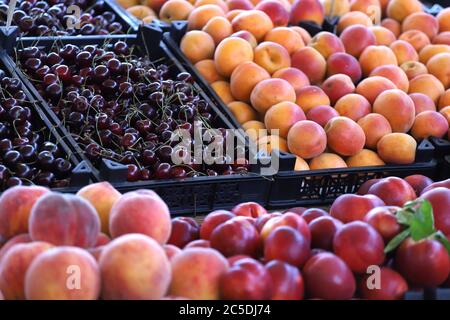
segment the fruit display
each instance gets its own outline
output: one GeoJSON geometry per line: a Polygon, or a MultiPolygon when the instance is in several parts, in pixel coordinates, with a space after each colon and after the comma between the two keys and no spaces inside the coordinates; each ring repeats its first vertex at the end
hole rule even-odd
{"type": "Polygon", "coordinates": [[[358,194],[347,194],[340,197],[327,209],[295,207],[282,212],[269,212],[259,204],[252,202],[239,204],[230,211],[218,210],[206,215],[202,222],[188,217],[171,218],[170,209],[156,193],[150,190],[138,190],[121,194],[107,182],[94,183],[81,189],[76,195],[56,193],[40,186],[16,186],[0,195],[0,291],[6,300],[43,299],[119,300],[124,299],[239,299],[243,300],[362,299],[391,300],[403,299],[408,291],[448,286],[450,278],[450,180],[435,182],[424,176],[414,175],[404,179],[393,177],[371,181],[362,186],[358,194]],[[70,286],[67,277],[76,277],[76,272],[65,272],[75,265],[82,275],[76,291],[70,286]]]}
{"type": "MultiPolygon", "coordinates": [[[[187,28],[179,43],[180,56],[184,56],[222,102],[224,107],[239,123],[260,148],[267,146],[267,152],[276,149],[296,156],[295,170],[301,171],[357,167],[373,167],[387,165],[412,165],[418,158],[417,146],[426,138],[449,138],[449,92],[448,73],[450,65],[449,29],[446,23],[450,14],[450,9],[443,9],[436,17],[425,12],[425,7],[415,0],[393,0],[380,3],[372,1],[335,1],[297,0],[292,3],[279,0],[247,1],[199,1],[195,2],[192,11],[186,14],[187,28]],[[329,16],[340,16],[334,32],[324,31],[312,34],[297,24],[307,21],[321,25],[329,16]],[[267,134],[255,135],[254,130],[267,129],[267,134]]],[[[175,1],[183,3],[179,0],[168,0],[161,9],[175,1]]]]}

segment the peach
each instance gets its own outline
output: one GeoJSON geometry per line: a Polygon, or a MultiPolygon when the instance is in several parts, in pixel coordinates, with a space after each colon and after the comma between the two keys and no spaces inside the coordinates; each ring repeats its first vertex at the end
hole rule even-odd
{"type": "Polygon", "coordinates": [[[384,77],[390,80],[395,84],[397,88],[405,92],[408,92],[409,86],[409,81],[407,76],[403,70],[400,67],[392,65],[384,65],[376,68],[370,73],[370,77],[375,76],[379,76],[384,77]]]}
{"type": "Polygon", "coordinates": [[[288,68],[284,68],[276,71],[272,76],[274,78],[278,78],[283,79],[290,83],[291,85],[294,89],[296,93],[302,88],[310,85],[310,83],[308,78],[303,72],[298,69],[290,67],[288,68]]]}
{"type": "Polygon", "coordinates": [[[450,31],[450,10],[449,8],[445,8],[437,15],[437,19],[439,24],[439,31],[441,32],[450,31]]]}
{"type": "Polygon", "coordinates": [[[377,145],[377,152],[381,159],[387,163],[396,164],[409,164],[414,163],[415,159],[417,144],[414,138],[407,134],[403,133],[392,133],[384,136],[380,139],[377,145]]]}
{"type": "Polygon", "coordinates": [[[241,216],[254,218],[258,218],[268,213],[265,208],[261,205],[255,202],[245,202],[239,204],[232,208],[231,212],[237,216],[241,216]]]}
{"type": "Polygon", "coordinates": [[[286,139],[283,138],[277,135],[266,135],[261,137],[260,137],[258,141],[258,149],[259,151],[263,151],[268,154],[271,154],[272,150],[276,150],[284,152],[288,152],[289,151],[288,146],[286,139]]]}
{"type": "Polygon", "coordinates": [[[340,196],[335,200],[330,209],[330,216],[344,223],[348,223],[354,221],[359,221],[363,220],[367,213],[371,211],[374,208],[384,205],[384,202],[378,197],[374,195],[363,195],[345,194],[340,196]]]}
{"type": "Polygon", "coordinates": [[[264,69],[255,63],[253,62],[245,62],[238,65],[231,75],[230,82],[230,87],[233,98],[234,97],[238,100],[248,102],[250,101],[251,92],[258,83],[262,81],[270,78],[269,73],[264,69]]]}
{"type": "Polygon", "coordinates": [[[362,71],[358,61],[356,58],[346,53],[336,53],[332,55],[327,59],[327,76],[331,76],[337,74],[344,74],[350,77],[355,85],[361,79],[362,75],[362,71]]]}
{"type": "Polygon", "coordinates": [[[307,75],[311,83],[316,84],[322,82],[326,74],[326,60],[318,51],[311,47],[304,47],[294,53],[291,57],[291,63],[292,67],[298,68],[307,75]]]}
{"type": "Polygon", "coordinates": [[[396,37],[394,33],[388,29],[384,27],[380,26],[373,26],[368,28],[373,32],[376,40],[376,45],[381,45],[390,46],[395,40],[396,42],[396,37]]]}
{"type": "Polygon", "coordinates": [[[385,162],[379,157],[377,153],[371,150],[366,149],[362,149],[362,150],[353,156],[349,157],[346,161],[346,164],[350,167],[361,167],[380,166],[385,165],[385,162]]]}
{"type": "Polygon", "coordinates": [[[251,93],[251,97],[250,98],[252,106],[259,112],[263,114],[271,107],[277,103],[286,101],[295,102],[296,94],[293,87],[285,80],[277,78],[273,78],[271,79],[267,79],[260,82],[255,86],[251,93]]]}
{"type": "Polygon", "coordinates": [[[450,53],[450,47],[447,45],[428,45],[426,46],[420,50],[419,55],[419,61],[424,64],[428,64],[426,63],[433,57],[438,54],[443,53],[450,53]]]}
{"type": "Polygon", "coordinates": [[[333,106],[341,97],[343,97],[354,92],[355,86],[352,81],[352,80],[349,76],[342,74],[337,74],[330,77],[324,81],[322,85],[322,89],[329,98],[333,106]]]}
{"type": "Polygon", "coordinates": [[[275,27],[282,26],[287,26],[289,21],[289,12],[281,2],[273,0],[266,0],[261,2],[256,5],[255,9],[265,12],[269,17],[272,21],[272,22],[275,27]]]}
{"type": "Polygon", "coordinates": [[[415,108],[415,114],[417,115],[422,112],[427,111],[436,111],[436,106],[432,99],[426,95],[421,93],[413,93],[409,95],[412,100],[413,100],[415,108]]]}
{"type": "Polygon", "coordinates": [[[370,28],[359,24],[348,26],[341,34],[340,38],[345,48],[345,52],[357,58],[358,58],[367,46],[376,45],[376,38],[374,33],[370,28]]]}
{"type": "Polygon", "coordinates": [[[34,204],[30,214],[29,221],[30,237],[35,241],[45,241],[57,245],[61,245],[78,246],[84,248],[89,248],[95,245],[97,237],[100,232],[100,219],[94,207],[85,199],[71,194],[47,193],[34,204]]]}
{"type": "Polygon", "coordinates": [[[444,116],[450,126],[450,106],[448,106],[444,108],[439,111],[441,115],[442,114],[444,116]]]}
{"type": "Polygon", "coordinates": [[[401,24],[397,21],[391,18],[386,18],[382,20],[380,25],[385,28],[389,29],[396,37],[397,38],[401,33],[401,24]]]}
{"type": "Polygon", "coordinates": [[[41,253],[33,260],[26,273],[25,278],[25,296],[27,300],[94,300],[99,299],[101,283],[99,268],[94,258],[86,251],[79,248],[62,246],[62,247],[53,248],[41,253]]]}
{"type": "Polygon", "coordinates": [[[307,162],[303,159],[302,158],[297,156],[296,159],[295,165],[294,167],[294,171],[306,171],[310,170],[310,168],[307,162]]]}
{"type": "Polygon", "coordinates": [[[213,249],[203,248],[191,248],[183,250],[180,254],[175,256],[171,262],[172,272],[172,279],[169,292],[172,295],[182,296],[190,299],[205,300],[216,300],[220,298],[220,280],[223,275],[228,269],[228,262],[219,252],[213,249]]]}
{"type": "Polygon", "coordinates": [[[208,21],[208,23],[203,27],[202,31],[206,32],[213,38],[215,45],[217,45],[224,39],[230,36],[233,32],[233,30],[230,22],[224,17],[218,16],[219,17],[215,17],[208,21]]]}
{"type": "Polygon", "coordinates": [[[417,196],[412,187],[404,180],[400,178],[396,177],[389,177],[380,180],[376,183],[371,186],[369,190],[369,194],[375,195],[384,201],[387,206],[393,206],[402,207],[406,202],[414,200],[417,196]]]}
{"type": "Polygon", "coordinates": [[[239,31],[234,33],[229,37],[236,37],[241,38],[248,42],[254,50],[258,43],[255,37],[249,32],[245,30],[241,30],[243,31],[239,31]]]}
{"type": "Polygon", "coordinates": [[[211,84],[217,81],[225,80],[224,79],[217,71],[214,60],[210,59],[206,59],[198,62],[195,65],[196,70],[199,72],[202,77],[206,80],[208,84],[211,84]]]}
{"type": "Polygon", "coordinates": [[[344,116],[349,118],[353,120],[353,121],[357,121],[367,115],[371,112],[371,106],[369,102],[362,95],[356,94],[349,94],[340,98],[335,104],[334,108],[338,112],[340,116],[344,116]]]}
{"type": "Polygon", "coordinates": [[[323,128],[318,124],[312,121],[306,120],[295,123],[289,131],[287,139],[288,146],[290,151],[296,155],[304,159],[310,159],[315,157],[319,155],[324,152],[327,143],[326,134],[323,128]]]}
{"type": "Polygon", "coordinates": [[[377,67],[383,65],[398,65],[396,57],[392,50],[388,47],[384,46],[369,46],[360,54],[359,60],[364,75],[368,75],[377,67]]]}
{"type": "Polygon", "coordinates": [[[410,43],[415,49],[418,52],[425,46],[430,44],[430,40],[426,34],[421,31],[417,30],[410,30],[404,32],[400,35],[398,39],[406,41],[410,43]]]}
{"type": "Polygon", "coordinates": [[[290,29],[291,29],[298,33],[302,38],[304,44],[308,44],[312,38],[308,31],[305,29],[301,27],[297,26],[291,26],[290,29]]]}
{"type": "Polygon", "coordinates": [[[47,188],[35,186],[31,187],[18,186],[9,189],[2,193],[0,200],[0,244],[16,235],[23,233],[27,233],[29,229],[29,218],[32,208],[39,198],[50,192],[47,188]]]}
{"type": "Polygon", "coordinates": [[[440,110],[447,106],[450,106],[450,89],[448,89],[443,93],[441,94],[438,103],[438,110],[440,110]]]}
{"type": "Polygon", "coordinates": [[[373,23],[369,16],[362,12],[356,11],[352,11],[343,15],[339,20],[337,27],[337,31],[339,34],[343,32],[347,27],[354,25],[360,24],[364,26],[369,27],[373,25],[373,23]]]}
{"type": "Polygon", "coordinates": [[[309,165],[311,170],[331,169],[338,168],[346,168],[347,166],[346,162],[339,156],[333,153],[322,153],[322,154],[316,157],[311,160],[309,165]]]}
{"type": "MultiPolygon", "coordinates": [[[[291,56],[295,52],[300,49],[305,45],[302,38],[299,33],[296,32],[292,29],[287,27],[278,27],[273,29],[267,33],[264,40],[277,43],[283,46],[291,56]]],[[[274,2],[271,0],[269,0],[269,2],[274,2]]]]}
{"type": "Polygon", "coordinates": [[[372,149],[376,149],[378,141],[384,136],[393,132],[389,122],[385,117],[380,114],[375,113],[371,113],[360,119],[358,123],[365,133],[366,137],[365,147],[372,149]]]}
{"type": "Polygon", "coordinates": [[[225,39],[218,45],[214,54],[214,58],[217,70],[220,74],[224,76],[229,77],[237,66],[242,63],[249,61],[253,61],[254,56],[252,47],[250,43],[243,39],[238,37],[232,37],[225,39]]]}
{"type": "Polygon", "coordinates": [[[432,43],[435,44],[443,44],[450,45],[450,31],[444,31],[446,32],[441,32],[435,36],[432,40],[432,43]]]}
{"type": "Polygon", "coordinates": [[[274,26],[271,19],[265,12],[257,10],[249,10],[241,13],[235,17],[232,21],[233,30],[236,31],[246,30],[253,34],[258,42],[264,39],[264,37],[274,26]]]}
{"type": "Polygon", "coordinates": [[[154,192],[150,190],[138,190],[125,193],[112,207],[110,215],[110,233],[113,238],[129,233],[142,233],[154,239],[161,244],[165,244],[170,237],[171,227],[170,213],[168,208],[164,201],[154,192]]]}
{"type": "Polygon", "coordinates": [[[306,117],[303,111],[299,106],[294,103],[290,102],[282,102],[273,106],[266,112],[264,120],[266,128],[273,134],[272,129],[278,129],[280,137],[287,138],[288,133],[291,127],[297,122],[302,120],[306,120],[306,117]]]}
{"type": "Polygon", "coordinates": [[[230,83],[226,81],[217,81],[213,83],[212,82],[211,87],[219,97],[225,104],[228,104],[234,101],[235,99],[232,94],[231,92],[230,83]]]}
{"type": "Polygon", "coordinates": [[[315,107],[314,107],[308,111],[306,115],[307,119],[313,121],[317,123],[323,127],[327,124],[329,120],[335,117],[339,117],[339,112],[330,106],[326,105],[319,105],[315,107]]]}
{"type": "Polygon", "coordinates": [[[391,0],[388,5],[386,12],[388,17],[394,19],[399,22],[401,22],[408,16],[414,13],[423,11],[423,7],[420,1],[416,0],[391,0]]]}
{"type": "Polygon", "coordinates": [[[415,175],[411,175],[404,178],[405,181],[409,183],[414,190],[416,194],[416,195],[420,195],[424,189],[434,183],[434,181],[428,177],[420,174],[413,174],[415,175]]]}
{"type": "Polygon", "coordinates": [[[309,112],[313,107],[320,105],[330,105],[330,99],[320,87],[314,86],[305,86],[297,91],[297,95],[296,104],[300,106],[305,113],[309,112]]]}
{"type": "Polygon", "coordinates": [[[266,41],[261,43],[255,48],[254,53],[254,62],[264,68],[270,74],[272,74],[278,70],[290,67],[291,61],[288,51],[284,47],[279,44],[274,42],[270,42],[266,41]]]}
{"type": "Polygon", "coordinates": [[[105,247],[100,257],[99,263],[102,280],[102,299],[109,300],[113,300],[122,299],[127,300],[160,299],[165,295],[169,287],[171,279],[171,272],[170,263],[163,248],[153,239],[147,236],[140,234],[128,234],[115,239],[105,247]]]}
{"type": "Polygon", "coordinates": [[[407,61],[409,62],[405,62],[402,64],[400,66],[407,76],[409,80],[413,79],[417,76],[428,73],[428,71],[425,65],[417,61],[407,61]]]}
{"type": "Polygon", "coordinates": [[[229,0],[225,3],[227,3],[228,8],[230,11],[238,9],[243,10],[250,10],[254,8],[254,7],[253,3],[249,0],[229,0]]]}
{"type": "Polygon", "coordinates": [[[134,5],[136,6],[132,6],[125,10],[127,11],[127,12],[139,20],[143,20],[144,18],[149,16],[154,17],[156,17],[156,15],[155,11],[148,7],[143,5],[134,5]]]}
{"type": "Polygon", "coordinates": [[[446,118],[440,113],[435,111],[424,111],[416,116],[414,123],[411,129],[411,135],[418,140],[430,137],[430,136],[434,137],[441,138],[448,132],[449,128],[448,122],[446,118]]]}
{"type": "Polygon", "coordinates": [[[357,87],[355,92],[363,96],[368,100],[370,104],[373,104],[376,98],[384,91],[397,88],[394,83],[388,79],[383,77],[378,76],[374,76],[365,79],[359,83],[357,87]]]}
{"type": "Polygon", "coordinates": [[[3,257],[11,248],[17,244],[23,243],[27,243],[32,242],[32,240],[29,235],[30,234],[21,234],[14,236],[11,238],[5,243],[0,247],[0,263],[3,257]]]}
{"type": "Polygon", "coordinates": [[[111,240],[111,239],[107,234],[103,233],[99,233],[96,240],[95,247],[99,247],[108,244],[111,240]]]}
{"type": "Polygon", "coordinates": [[[350,119],[342,116],[333,118],[329,121],[325,127],[325,131],[327,136],[328,146],[334,151],[340,155],[345,156],[350,156],[354,155],[364,148],[365,140],[365,135],[363,130],[357,123],[350,119]]]}
{"type": "Polygon", "coordinates": [[[406,62],[411,61],[417,61],[419,60],[419,56],[417,52],[413,46],[410,43],[403,40],[397,40],[390,44],[390,47],[392,51],[393,51],[397,59],[398,64],[400,65],[406,62]]]}
{"type": "Polygon", "coordinates": [[[0,265],[0,289],[6,300],[25,300],[24,284],[25,280],[25,275],[30,265],[38,255],[53,247],[51,244],[44,242],[31,242],[33,243],[18,244],[11,248],[3,259],[0,265]]]}
{"type": "Polygon", "coordinates": [[[254,120],[242,124],[242,127],[251,140],[255,142],[260,138],[267,135],[267,131],[264,123],[260,121],[254,120]]]}
{"type": "Polygon", "coordinates": [[[321,2],[324,8],[324,10],[325,16],[329,16],[331,17],[336,16],[340,17],[349,12],[350,12],[350,1],[348,0],[322,0],[321,2]]]}
{"type": "Polygon", "coordinates": [[[433,16],[427,13],[421,12],[416,12],[406,17],[402,23],[402,30],[403,32],[411,30],[417,30],[421,31],[427,35],[431,39],[438,34],[439,28],[438,20],[433,16]]]}
{"type": "Polygon", "coordinates": [[[79,196],[85,199],[91,203],[95,209],[100,219],[101,225],[101,231],[105,233],[105,234],[109,234],[109,216],[111,209],[113,205],[120,197],[121,193],[116,190],[109,182],[102,182],[98,183],[94,183],[84,187],[77,192],[77,196],[79,196]]]}
{"type": "Polygon", "coordinates": [[[291,227],[295,229],[301,233],[306,239],[309,243],[311,240],[311,234],[308,227],[307,223],[305,219],[299,215],[293,212],[284,212],[281,216],[276,216],[271,219],[269,219],[263,227],[260,233],[261,238],[264,242],[270,234],[279,227],[286,226],[291,227]]]}
{"type": "Polygon", "coordinates": [[[233,19],[241,13],[246,11],[247,10],[237,9],[235,9],[233,10],[228,11],[225,16],[231,23],[233,19]]]}
{"type": "Polygon", "coordinates": [[[446,89],[450,87],[450,53],[440,53],[431,58],[427,63],[427,68],[429,73],[435,76],[443,85],[446,89]]]}
{"type": "Polygon", "coordinates": [[[180,43],[180,49],[190,62],[194,63],[194,64],[202,60],[209,59],[213,57],[215,48],[214,39],[207,33],[203,31],[194,30],[186,33],[182,39],[180,43]]]}
{"type": "Polygon", "coordinates": [[[170,22],[180,20],[187,20],[190,13],[194,10],[194,6],[185,0],[170,0],[163,4],[159,13],[159,18],[166,22],[170,22]]]}
{"type": "Polygon", "coordinates": [[[410,80],[409,93],[421,93],[425,94],[431,98],[436,104],[440,97],[445,91],[443,84],[434,76],[430,74],[423,74],[417,76],[410,80]]]}
{"type": "Polygon", "coordinates": [[[415,111],[414,101],[404,92],[397,89],[389,90],[383,92],[378,96],[373,105],[373,111],[382,115],[389,121],[393,132],[398,132],[405,133],[409,131],[414,123],[415,111]]]}
{"type": "Polygon", "coordinates": [[[210,241],[208,240],[198,239],[200,240],[196,240],[189,243],[184,247],[184,250],[190,248],[211,248],[210,241]]]}
{"type": "Polygon", "coordinates": [[[307,45],[315,49],[326,59],[331,55],[338,52],[345,52],[345,48],[343,43],[339,37],[329,32],[323,31],[315,35],[307,45]]]}
{"type": "Polygon", "coordinates": [[[324,9],[321,3],[317,0],[296,0],[293,4],[291,9],[290,16],[290,24],[294,25],[298,25],[302,21],[310,21],[314,22],[319,25],[322,25],[324,20],[324,9]]]}
{"type": "Polygon", "coordinates": [[[170,262],[177,254],[178,254],[182,252],[182,250],[174,245],[169,244],[165,244],[163,247],[164,250],[166,255],[170,262]]]}
{"type": "Polygon", "coordinates": [[[225,17],[225,12],[220,6],[212,4],[208,4],[193,9],[190,13],[188,17],[188,30],[199,30],[203,28],[207,23],[211,19],[218,16],[225,17]]]}
{"type": "Polygon", "coordinates": [[[255,120],[257,118],[257,114],[255,110],[249,105],[247,103],[238,101],[233,101],[233,102],[227,104],[229,110],[240,124],[242,124],[252,120],[255,120]]]}
{"type": "Polygon", "coordinates": [[[228,7],[226,3],[222,0],[196,0],[194,5],[195,7],[199,7],[207,5],[214,5],[218,6],[225,12],[229,11],[228,10],[228,7]]]}

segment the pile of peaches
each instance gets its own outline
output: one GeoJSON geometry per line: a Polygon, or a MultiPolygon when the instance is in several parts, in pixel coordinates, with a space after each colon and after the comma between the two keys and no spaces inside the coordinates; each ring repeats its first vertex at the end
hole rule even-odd
{"type": "Polygon", "coordinates": [[[447,137],[449,133],[450,111],[450,8],[442,10],[436,17],[424,12],[424,6],[417,0],[392,0],[388,1],[370,0],[296,0],[291,3],[286,0],[198,0],[194,4],[184,0],[168,0],[157,12],[160,18],[167,21],[187,19],[188,31],[181,40],[180,49],[215,91],[251,138],[262,148],[270,152],[273,148],[297,155],[296,170],[301,170],[414,163],[416,155],[417,143],[428,137],[447,137]],[[340,16],[335,33],[323,31],[312,37],[304,28],[298,26],[299,22],[312,21],[321,26],[326,16],[340,16]]]}
{"type": "Polygon", "coordinates": [[[450,233],[450,179],[436,183],[424,176],[414,175],[403,179],[395,177],[371,180],[362,185],[358,193],[338,197],[329,210],[297,207],[281,212],[268,213],[261,205],[251,202],[239,204],[230,211],[222,210],[211,212],[201,223],[189,217],[171,218],[169,208],[157,194],[150,190],[139,190],[121,194],[105,181],[87,186],[74,195],[56,193],[39,186],[17,186],[4,192],[0,198],[0,299],[254,299],[402,299],[408,290],[450,285],[450,243],[447,238],[450,233]],[[404,219],[406,213],[415,226],[404,219]],[[414,228],[420,231],[420,238],[414,233],[414,228]],[[428,221],[428,227],[420,226],[428,221]]]}

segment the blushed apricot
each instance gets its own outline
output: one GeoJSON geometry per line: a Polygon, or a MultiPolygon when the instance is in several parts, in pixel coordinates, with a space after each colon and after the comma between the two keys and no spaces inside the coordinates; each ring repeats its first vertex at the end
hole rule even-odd
{"type": "Polygon", "coordinates": [[[333,105],[342,97],[354,92],[355,90],[355,86],[352,81],[352,80],[349,76],[342,74],[337,74],[330,77],[323,82],[322,88],[325,93],[329,97],[332,104],[333,105]]]}
{"type": "Polygon", "coordinates": [[[310,85],[309,79],[308,78],[303,72],[298,69],[290,67],[288,68],[284,68],[276,71],[272,76],[274,78],[280,78],[285,80],[289,82],[294,89],[296,93],[302,88],[306,86],[310,85]]]}
{"type": "Polygon", "coordinates": [[[446,45],[428,45],[426,46],[420,50],[419,55],[419,61],[424,64],[425,64],[433,57],[438,54],[443,53],[450,53],[450,46],[446,45]]]}
{"type": "Polygon", "coordinates": [[[390,80],[395,84],[397,88],[405,92],[408,92],[409,86],[409,79],[405,73],[400,67],[392,65],[384,65],[376,68],[370,73],[370,76],[380,76],[386,78],[390,80]]]}
{"type": "Polygon", "coordinates": [[[414,138],[418,139],[422,139],[430,137],[430,136],[440,138],[447,134],[449,127],[447,119],[441,113],[434,111],[424,111],[416,116],[414,123],[411,129],[411,134],[414,138]]]}
{"type": "Polygon", "coordinates": [[[300,106],[306,114],[310,109],[319,105],[330,105],[330,99],[320,87],[314,86],[306,86],[297,91],[296,104],[300,106]]]}
{"type": "Polygon", "coordinates": [[[250,102],[250,96],[253,89],[258,83],[262,81],[270,78],[270,74],[264,69],[255,63],[249,61],[240,64],[236,68],[231,75],[230,82],[230,86],[233,96],[237,99],[241,101],[250,102]]]}
{"type": "Polygon", "coordinates": [[[226,79],[218,73],[215,66],[214,60],[210,59],[206,59],[200,61],[195,64],[195,67],[197,70],[206,81],[210,84],[217,81],[226,79]]]}
{"type": "Polygon", "coordinates": [[[419,75],[425,74],[429,73],[425,65],[417,61],[407,61],[400,65],[401,68],[405,73],[410,81],[414,78],[419,75]]]}
{"type": "Polygon", "coordinates": [[[359,167],[380,166],[385,165],[385,162],[379,157],[377,153],[371,150],[366,149],[362,149],[361,151],[354,155],[350,157],[346,160],[346,164],[350,167],[359,167]]]}
{"type": "Polygon", "coordinates": [[[265,69],[270,75],[277,71],[281,69],[287,68],[291,66],[291,60],[288,51],[284,47],[277,43],[273,42],[266,41],[259,44],[254,50],[254,62],[265,69]]]}
{"type": "Polygon", "coordinates": [[[417,144],[414,138],[407,134],[403,133],[392,133],[386,135],[381,138],[377,145],[377,150],[378,154],[383,161],[387,163],[396,164],[409,164],[414,163],[415,160],[417,144]]]}
{"type": "Polygon", "coordinates": [[[434,56],[427,62],[427,66],[428,72],[436,77],[443,85],[446,89],[450,87],[450,53],[441,53],[434,56]]]}
{"type": "Polygon", "coordinates": [[[296,159],[294,170],[295,171],[305,171],[310,170],[308,163],[303,159],[302,158],[297,156],[296,159]]]}
{"type": "Polygon", "coordinates": [[[287,141],[289,149],[292,153],[304,159],[308,159],[313,158],[323,153],[326,147],[327,141],[326,134],[323,128],[315,122],[307,120],[296,122],[289,131],[287,141]]]}
{"type": "Polygon", "coordinates": [[[440,110],[447,106],[450,106],[450,89],[448,89],[443,93],[442,93],[439,99],[438,104],[438,110],[440,110]]]}
{"type": "Polygon", "coordinates": [[[409,93],[421,93],[425,94],[431,98],[436,104],[440,97],[445,91],[443,84],[434,76],[430,74],[422,74],[417,76],[410,80],[409,93]]]}
{"type": "Polygon", "coordinates": [[[401,33],[401,24],[397,21],[391,18],[386,18],[381,21],[381,26],[386,28],[390,30],[396,37],[397,38],[401,33]]]}
{"type": "Polygon", "coordinates": [[[369,27],[373,25],[373,23],[369,16],[362,12],[356,11],[352,11],[354,12],[349,12],[345,14],[340,18],[338,23],[337,28],[338,33],[340,33],[346,28],[352,25],[360,24],[369,27]]]}
{"type": "Polygon", "coordinates": [[[424,33],[431,39],[436,36],[439,30],[439,24],[437,19],[433,16],[427,13],[421,12],[417,12],[410,15],[405,18],[402,24],[402,30],[403,32],[411,30],[418,30],[424,33]]]}
{"type": "Polygon", "coordinates": [[[346,162],[339,156],[337,154],[331,153],[322,153],[322,154],[312,159],[311,160],[309,164],[310,170],[332,169],[337,168],[346,168],[347,166],[346,162]]]}
{"type": "Polygon", "coordinates": [[[255,86],[251,93],[251,97],[250,98],[252,106],[259,112],[263,114],[271,107],[277,103],[287,101],[291,102],[295,102],[296,95],[294,90],[292,86],[286,81],[282,79],[273,78],[271,79],[267,79],[260,82],[255,86]]]}
{"type": "Polygon", "coordinates": [[[437,16],[437,18],[439,25],[439,31],[441,32],[450,31],[450,9],[448,8],[444,8],[446,9],[441,10],[437,16]]]}
{"type": "Polygon", "coordinates": [[[304,47],[294,53],[291,57],[291,63],[292,67],[298,68],[307,75],[311,83],[320,83],[324,78],[326,74],[326,60],[318,51],[311,47],[304,47]]]}
{"type": "Polygon", "coordinates": [[[376,113],[371,113],[358,120],[358,124],[363,130],[365,134],[366,138],[365,147],[372,149],[376,149],[378,141],[384,136],[393,132],[391,126],[386,118],[380,114],[376,113]]]}
{"type": "Polygon", "coordinates": [[[182,39],[180,43],[180,49],[187,58],[194,64],[202,60],[213,58],[214,54],[215,46],[213,38],[207,33],[203,31],[194,30],[186,33],[182,39]]]}
{"type": "Polygon", "coordinates": [[[381,26],[373,26],[369,28],[373,33],[375,35],[376,41],[376,45],[381,45],[390,46],[395,40],[396,42],[396,37],[393,32],[388,29],[381,26]]]}
{"type": "Polygon", "coordinates": [[[280,102],[269,109],[265,114],[264,121],[266,128],[270,130],[274,129],[278,129],[280,137],[286,138],[291,127],[297,122],[302,120],[306,120],[306,117],[303,111],[299,106],[294,103],[290,102],[280,102]]]}
{"type": "Polygon", "coordinates": [[[371,106],[368,100],[361,95],[357,94],[349,94],[342,97],[337,101],[335,105],[335,109],[339,114],[339,115],[347,117],[355,121],[357,121],[371,112],[371,106]]]}
{"type": "Polygon", "coordinates": [[[418,52],[425,46],[430,44],[430,40],[426,34],[421,31],[417,30],[410,30],[404,32],[400,35],[398,39],[406,41],[410,43],[416,50],[418,52]]]}
{"type": "Polygon", "coordinates": [[[219,17],[215,17],[208,21],[208,23],[204,26],[202,30],[206,32],[214,39],[215,45],[217,45],[224,39],[228,37],[233,33],[233,28],[232,30],[231,23],[224,17],[223,17],[217,16],[219,17]]]}
{"type": "Polygon", "coordinates": [[[365,140],[365,136],[364,132],[360,126],[355,122],[349,118],[340,116],[331,119],[327,124],[324,129],[326,133],[328,146],[334,151],[340,155],[345,156],[350,156],[354,155],[364,148],[365,140]]]}
{"type": "Polygon", "coordinates": [[[384,65],[398,65],[396,56],[390,48],[385,46],[369,46],[364,50],[359,58],[359,60],[364,75],[369,75],[372,70],[379,66],[384,65]]]}
{"type": "Polygon", "coordinates": [[[211,84],[212,88],[225,104],[227,104],[234,101],[235,99],[232,94],[230,88],[230,86],[229,82],[225,81],[217,81],[211,84]]]}
{"type": "Polygon", "coordinates": [[[252,141],[257,142],[259,138],[260,138],[267,135],[267,131],[264,123],[260,121],[256,120],[252,120],[242,124],[242,128],[252,141]]]}
{"type": "Polygon", "coordinates": [[[266,35],[264,39],[265,41],[269,41],[277,43],[283,46],[287,51],[291,55],[298,50],[305,46],[302,38],[299,33],[295,32],[293,29],[286,27],[278,27],[269,31],[266,35]]]}
{"type": "Polygon", "coordinates": [[[225,39],[218,45],[214,54],[214,58],[217,70],[220,74],[224,76],[229,77],[237,66],[243,62],[252,61],[254,56],[252,47],[248,42],[240,38],[234,37],[229,38],[225,39]]]}
{"type": "Polygon", "coordinates": [[[377,76],[373,76],[365,79],[359,83],[356,88],[355,92],[363,96],[368,100],[370,104],[373,104],[375,100],[378,96],[380,94],[384,91],[397,88],[394,83],[388,79],[384,77],[377,76]]]}
{"type": "Polygon", "coordinates": [[[346,53],[358,58],[367,46],[376,45],[376,38],[374,32],[370,28],[360,24],[356,24],[348,27],[341,33],[340,38],[345,48],[346,53]]]}
{"type": "Polygon", "coordinates": [[[236,101],[234,101],[227,104],[228,108],[234,116],[239,123],[242,124],[252,120],[255,120],[257,117],[257,113],[251,106],[244,102],[236,101]]]}
{"type": "Polygon", "coordinates": [[[436,106],[434,102],[431,98],[426,95],[422,93],[410,93],[412,94],[408,94],[413,101],[415,106],[415,114],[417,115],[422,112],[427,111],[436,111],[436,106]]]}
{"type": "Polygon", "coordinates": [[[396,56],[398,64],[399,65],[409,61],[417,61],[419,60],[419,56],[417,52],[413,46],[410,43],[403,40],[395,40],[390,46],[391,50],[393,51],[396,56]]]}
{"type": "Polygon", "coordinates": [[[326,105],[319,105],[315,107],[314,107],[308,111],[306,115],[307,119],[313,121],[317,123],[323,127],[327,126],[326,125],[332,118],[337,117],[340,115],[333,107],[326,105]]]}
{"type": "Polygon", "coordinates": [[[326,59],[331,55],[338,52],[345,52],[345,48],[340,38],[329,32],[323,31],[315,35],[307,45],[315,49],[326,59]]]}
{"type": "Polygon", "coordinates": [[[265,12],[257,10],[250,10],[242,12],[238,15],[232,20],[232,24],[234,31],[246,30],[253,34],[258,41],[263,40],[265,36],[269,31],[273,29],[273,24],[271,19],[265,12]]]}
{"type": "Polygon", "coordinates": [[[422,4],[417,0],[391,0],[388,5],[386,12],[388,17],[396,20],[401,23],[406,17],[414,13],[418,12],[422,12],[423,10],[422,4]]]}
{"type": "Polygon", "coordinates": [[[223,9],[216,5],[209,4],[202,6],[198,7],[191,11],[188,17],[188,30],[199,30],[203,28],[207,23],[211,19],[218,16],[225,17],[225,13],[224,13],[223,9]]]}

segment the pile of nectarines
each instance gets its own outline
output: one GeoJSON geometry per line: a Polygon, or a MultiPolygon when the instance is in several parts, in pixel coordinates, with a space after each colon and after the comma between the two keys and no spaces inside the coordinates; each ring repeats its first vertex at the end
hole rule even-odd
{"type": "MultiPolygon", "coordinates": [[[[257,145],[269,152],[274,148],[297,155],[296,170],[318,169],[395,164],[410,164],[415,161],[417,145],[423,138],[434,137],[442,138],[449,136],[450,107],[450,8],[442,10],[436,17],[424,12],[424,8],[418,0],[391,0],[387,1],[369,0],[296,0],[291,2],[282,0],[197,0],[184,17],[188,22],[188,31],[181,40],[180,49],[195,66],[257,145]],[[307,20],[322,24],[326,15],[340,16],[335,34],[323,31],[313,36],[295,24],[307,20]],[[265,128],[267,132],[255,132],[265,128]]],[[[180,0],[168,0],[163,7],[180,0]]]]}

